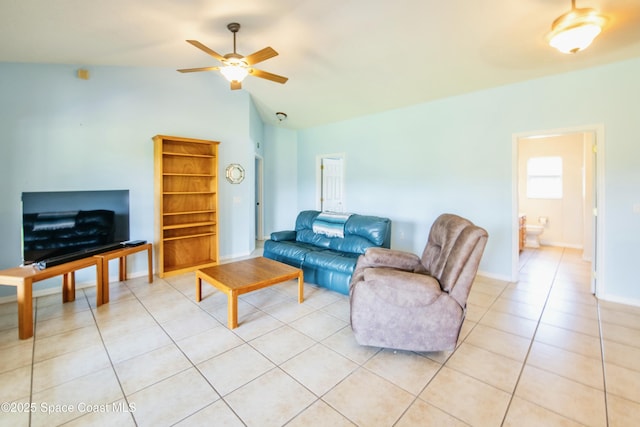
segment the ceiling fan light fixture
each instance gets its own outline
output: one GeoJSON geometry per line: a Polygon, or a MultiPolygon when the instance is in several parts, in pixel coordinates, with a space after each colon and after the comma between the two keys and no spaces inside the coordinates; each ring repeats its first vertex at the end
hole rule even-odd
{"type": "Polygon", "coordinates": [[[183,73],[211,71],[220,71],[224,78],[230,82],[231,90],[237,90],[242,88],[241,82],[250,74],[253,76],[283,84],[287,82],[288,78],[261,70],[252,67],[256,64],[279,55],[272,47],[266,47],[247,56],[239,55],[236,50],[236,34],[240,28],[240,24],[236,23],[231,23],[226,26],[233,34],[233,52],[223,56],[196,40],[185,40],[190,44],[211,56],[223,64],[219,67],[215,66],[180,69],[176,71],[183,73]]]}
{"type": "Polygon", "coordinates": [[[247,68],[241,65],[237,64],[230,64],[232,65],[227,65],[220,68],[221,74],[230,82],[234,81],[241,82],[247,76],[249,72],[247,68]]]}
{"type": "Polygon", "coordinates": [[[587,48],[600,33],[606,21],[605,17],[601,15],[595,10],[591,8],[585,8],[579,9],[575,8],[575,0],[572,0],[572,9],[555,20],[552,25],[552,30],[548,37],[550,45],[565,54],[575,53],[587,48]]]}

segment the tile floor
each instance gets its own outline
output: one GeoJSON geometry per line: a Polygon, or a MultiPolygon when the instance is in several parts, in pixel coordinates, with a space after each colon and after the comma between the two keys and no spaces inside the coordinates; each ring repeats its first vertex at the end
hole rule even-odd
{"type": "Polygon", "coordinates": [[[226,327],[226,296],[205,285],[203,302],[196,304],[193,273],[147,283],[144,277],[111,284],[111,303],[95,308],[95,289],[78,290],[75,302],[62,304],[60,294],[36,298],[36,338],[20,341],[17,337],[17,304],[0,304],[0,426],[174,425],[257,426],[412,426],[416,425],[533,426],[640,426],[640,308],[598,301],[589,293],[589,266],[575,249],[525,250],[521,259],[521,281],[516,284],[478,277],[470,295],[468,314],[455,352],[415,353],[357,346],[350,331],[348,298],[307,284],[305,303],[296,303],[296,281],[244,295],[239,304],[239,327],[231,332],[226,327]]]}

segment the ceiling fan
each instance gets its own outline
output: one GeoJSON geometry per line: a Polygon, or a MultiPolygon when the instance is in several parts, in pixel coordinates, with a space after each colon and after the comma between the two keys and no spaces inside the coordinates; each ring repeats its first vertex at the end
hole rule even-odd
{"type": "Polygon", "coordinates": [[[251,75],[279,83],[285,84],[288,78],[261,70],[252,67],[253,65],[279,55],[273,48],[267,47],[247,56],[242,56],[236,52],[236,34],[240,28],[240,23],[230,23],[226,26],[233,34],[233,53],[229,53],[223,56],[214,51],[196,40],[185,40],[189,43],[215,58],[223,64],[222,66],[202,67],[198,68],[178,69],[179,72],[184,73],[206,71],[215,71],[219,70],[229,82],[232,90],[241,89],[241,82],[247,75],[251,75]]]}

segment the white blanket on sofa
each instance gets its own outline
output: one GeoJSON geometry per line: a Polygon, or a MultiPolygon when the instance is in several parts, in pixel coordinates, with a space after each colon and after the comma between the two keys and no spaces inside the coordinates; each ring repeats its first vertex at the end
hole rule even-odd
{"type": "Polygon", "coordinates": [[[342,213],[325,211],[320,213],[313,222],[312,227],[314,233],[322,234],[328,237],[335,237],[344,238],[344,228],[347,221],[352,214],[348,213],[342,213]]]}

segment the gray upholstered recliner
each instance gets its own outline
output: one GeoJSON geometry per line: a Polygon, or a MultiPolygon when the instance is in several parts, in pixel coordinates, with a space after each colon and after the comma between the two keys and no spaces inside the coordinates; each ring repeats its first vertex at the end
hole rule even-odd
{"type": "Polygon", "coordinates": [[[359,258],[350,285],[351,324],[356,340],[362,345],[417,351],[433,351],[454,350],[465,315],[467,298],[488,238],[487,232],[464,218],[451,214],[442,214],[432,225],[427,243],[421,258],[412,253],[380,248],[371,248],[359,258]]]}

